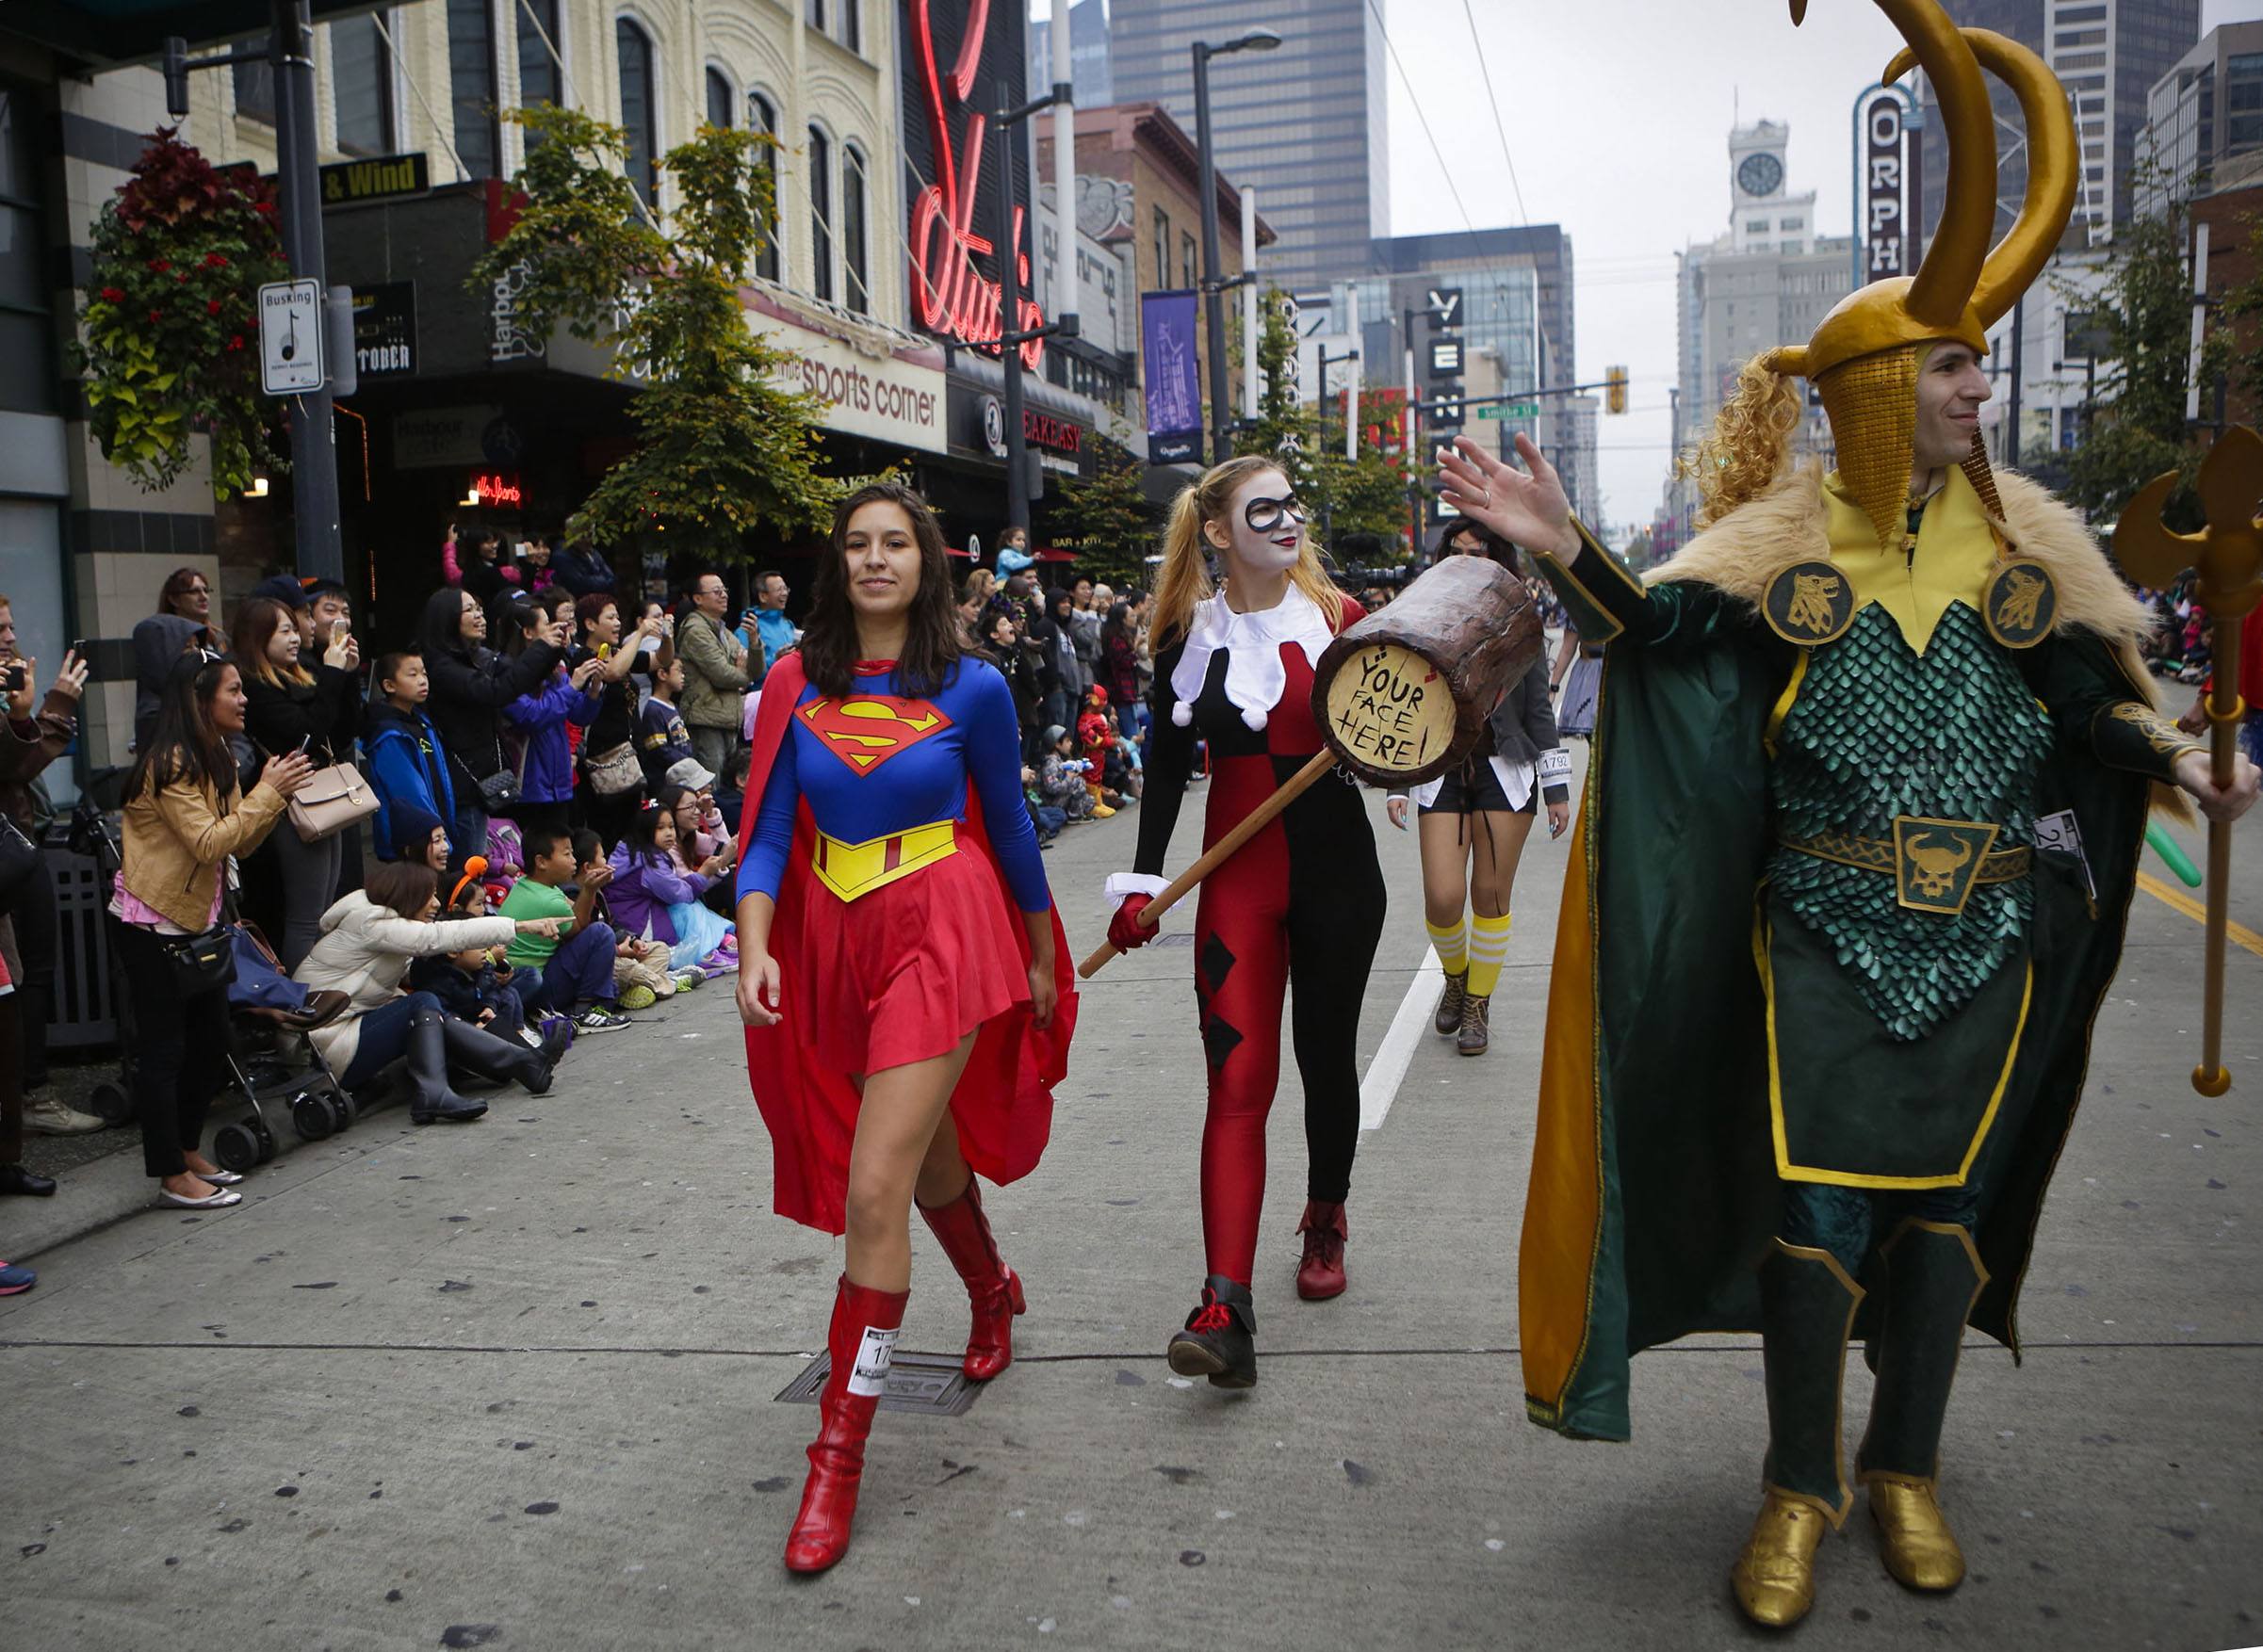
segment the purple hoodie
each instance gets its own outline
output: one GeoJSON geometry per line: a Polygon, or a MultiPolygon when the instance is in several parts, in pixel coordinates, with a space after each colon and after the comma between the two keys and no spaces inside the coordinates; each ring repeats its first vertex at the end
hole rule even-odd
{"type": "Polygon", "coordinates": [[[626,839],[612,850],[609,863],[614,876],[603,894],[617,925],[628,932],[658,940],[674,947],[679,938],[667,909],[672,905],[698,900],[712,883],[711,878],[679,870],[671,861],[657,865],[648,855],[638,852],[626,839]]]}

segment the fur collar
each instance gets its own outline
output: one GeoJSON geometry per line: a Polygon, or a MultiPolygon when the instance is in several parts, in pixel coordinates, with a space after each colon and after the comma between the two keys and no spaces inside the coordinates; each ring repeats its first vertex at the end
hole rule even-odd
{"type": "MultiPolygon", "coordinates": [[[[2135,686],[2153,698],[2153,681],[2140,660],[2136,644],[2154,628],[2151,613],[2125,584],[2077,513],[2035,482],[2000,468],[1994,476],[2006,516],[1998,526],[2013,553],[2044,563],[2055,582],[2058,603],[2055,629],[2075,628],[2093,633],[2111,647],[2135,686]]],[[[1648,583],[1702,582],[1756,609],[1771,579],[1796,562],[1831,559],[1821,464],[1811,462],[1700,534],[1668,563],[1646,574],[1648,583]]]]}

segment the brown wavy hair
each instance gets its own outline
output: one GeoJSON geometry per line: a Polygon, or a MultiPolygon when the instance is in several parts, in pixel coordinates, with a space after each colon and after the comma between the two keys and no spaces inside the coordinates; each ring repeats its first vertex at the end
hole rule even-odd
{"type": "Polygon", "coordinates": [[[1701,494],[1700,528],[1711,526],[1765,493],[1789,471],[1794,438],[1805,407],[1799,380],[1776,372],[1766,353],[1749,359],[1739,373],[1735,390],[1718,413],[1713,429],[1696,449],[1678,462],[1679,474],[1696,479],[1701,494]]]}
{"type": "Polygon", "coordinates": [[[920,557],[919,581],[907,616],[907,636],[895,666],[896,693],[909,697],[936,693],[951,683],[966,652],[944,538],[933,510],[916,490],[899,483],[877,481],[855,490],[838,504],[830,538],[830,554],[820,557],[799,651],[806,678],[828,697],[850,693],[859,652],[855,610],[849,596],[846,539],[851,518],[867,504],[890,503],[902,509],[910,520],[920,557]]]}
{"type": "Polygon", "coordinates": [[[308,685],[316,681],[312,673],[295,660],[287,670],[279,670],[268,657],[268,647],[274,634],[286,620],[297,623],[289,610],[271,598],[251,596],[237,608],[231,635],[240,671],[278,688],[287,684],[308,685]]]}

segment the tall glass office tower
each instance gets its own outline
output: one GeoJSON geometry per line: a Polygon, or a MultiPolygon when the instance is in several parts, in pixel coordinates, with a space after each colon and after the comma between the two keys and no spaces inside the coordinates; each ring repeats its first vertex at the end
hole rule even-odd
{"type": "Polygon", "coordinates": [[[1280,237],[1260,261],[1263,275],[1292,290],[1369,272],[1371,238],[1389,234],[1385,56],[1382,29],[1368,0],[1240,0],[1227,7],[1211,0],[1110,0],[1110,55],[1114,94],[1118,103],[1159,102],[1192,134],[1196,130],[1190,48],[1196,40],[1229,40],[1255,27],[1270,28],[1282,38],[1279,49],[1213,59],[1210,73],[1215,159],[1234,183],[1255,186],[1260,210],[1280,237]]]}

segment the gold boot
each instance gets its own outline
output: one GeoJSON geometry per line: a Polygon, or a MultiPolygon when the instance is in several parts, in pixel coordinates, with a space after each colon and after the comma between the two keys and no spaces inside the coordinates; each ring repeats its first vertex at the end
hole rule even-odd
{"type": "Polygon", "coordinates": [[[1811,1500],[1770,1487],[1745,1546],[1731,1572],[1731,1583],[1738,1605],[1751,1622],[1766,1628],[1786,1628],[1803,1619],[1815,1603],[1814,1556],[1832,1523],[1811,1500]]]}
{"type": "Polygon", "coordinates": [[[1870,1512],[1878,1529],[1882,1563],[1891,1576],[1909,1590],[1944,1593],[1955,1589],[1963,1579],[1965,1567],[1961,1549],[1938,1504],[1931,1481],[1873,1473],[1864,1477],[1870,1512]]]}

